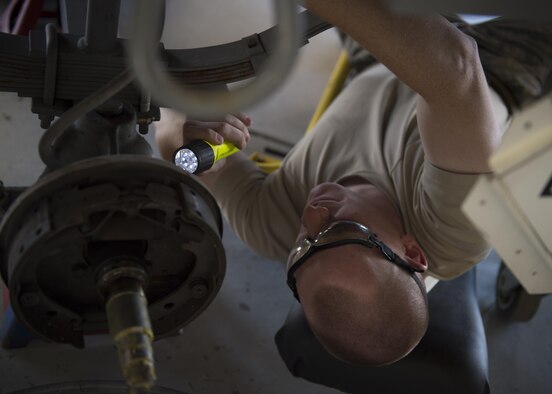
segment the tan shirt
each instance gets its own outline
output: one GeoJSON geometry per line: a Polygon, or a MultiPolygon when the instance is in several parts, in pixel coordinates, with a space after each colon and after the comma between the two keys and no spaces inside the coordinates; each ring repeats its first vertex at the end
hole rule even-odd
{"type": "MultiPolygon", "coordinates": [[[[240,238],[258,253],[273,259],[285,260],[295,241],[300,225],[300,218],[310,190],[321,182],[339,182],[351,176],[361,177],[375,185],[388,196],[402,215],[405,231],[415,237],[427,255],[430,275],[443,279],[458,276],[486,257],[491,248],[461,211],[460,205],[478,176],[474,174],[460,174],[442,170],[425,160],[415,115],[416,94],[381,65],[376,65],[357,77],[338,97],[321,118],[314,130],[300,141],[288,154],[277,172],[266,176],[251,162],[230,164],[222,177],[218,180],[213,192],[231,225],[240,238]]],[[[498,108],[502,105],[495,94],[498,108]]]]}

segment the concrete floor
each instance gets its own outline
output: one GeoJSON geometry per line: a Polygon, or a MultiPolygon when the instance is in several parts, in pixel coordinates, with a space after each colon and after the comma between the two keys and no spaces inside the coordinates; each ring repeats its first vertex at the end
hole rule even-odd
{"type": "MultiPolygon", "coordinates": [[[[159,341],[155,345],[160,385],[190,394],[231,394],[332,393],[336,391],[291,377],[277,353],[272,337],[282,323],[292,303],[292,297],[285,284],[285,272],[281,263],[260,258],[244,246],[226,226],[224,239],[227,255],[227,275],[218,297],[202,315],[185,328],[181,336],[159,341]]],[[[536,316],[529,323],[512,323],[500,318],[494,306],[494,283],[498,266],[498,257],[492,256],[478,267],[478,292],[488,337],[491,388],[494,394],[534,393],[543,394],[552,392],[552,335],[552,296],[544,299],[536,316]]],[[[65,346],[34,341],[27,349],[8,351],[0,349],[0,394],[51,384],[75,381],[119,381],[120,376],[115,353],[109,340],[104,337],[93,337],[88,340],[84,351],[65,346]]],[[[293,144],[301,137],[339,51],[339,45],[335,32],[330,31],[316,38],[300,52],[296,69],[286,84],[270,98],[247,111],[254,119],[254,130],[293,144]]],[[[267,0],[203,1],[183,1],[170,1],[164,41],[169,48],[202,46],[231,41],[271,26],[270,4],[267,0]]],[[[11,186],[32,184],[43,169],[36,150],[41,133],[36,116],[30,113],[30,101],[3,92],[0,96],[0,180],[11,186]]],[[[252,145],[263,147],[272,143],[260,137],[255,137],[252,145]]],[[[279,144],[277,149],[284,149],[286,144],[279,144]]]]}

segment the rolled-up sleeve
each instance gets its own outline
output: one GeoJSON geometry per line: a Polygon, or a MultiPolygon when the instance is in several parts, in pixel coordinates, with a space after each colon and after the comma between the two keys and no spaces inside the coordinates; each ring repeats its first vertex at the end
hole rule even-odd
{"type": "Polygon", "coordinates": [[[440,279],[449,279],[460,275],[485,258],[490,253],[490,246],[483,236],[461,210],[461,204],[477,180],[479,174],[470,174],[456,173],[443,170],[433,165],[426,160],[421,175],[417,181],[421,183],[414,189],[418,191],[415,197],[415,209],[417,213],[417,219],[414,224],[416,236],[427,256],[429,261],[429,273],[440,279]]]}

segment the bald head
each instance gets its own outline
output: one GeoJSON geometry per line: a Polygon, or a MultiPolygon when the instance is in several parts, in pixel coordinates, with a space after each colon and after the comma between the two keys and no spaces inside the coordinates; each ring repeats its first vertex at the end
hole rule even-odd
{"type": "Polygon", "coordinates": [[[361,248],[357,245],[348,245],[328,250],[311,256],[312,261],[304,266],[309,268],[297,275],[297,283],[306,317],[314,334],[329,353],[346,362],[365,365],[385,365],[398,360],[408,354],[419,342],[427,329],[428,317],[426,300],[413,278],[404,270],[367,252],[367,248],[361,248]]]}

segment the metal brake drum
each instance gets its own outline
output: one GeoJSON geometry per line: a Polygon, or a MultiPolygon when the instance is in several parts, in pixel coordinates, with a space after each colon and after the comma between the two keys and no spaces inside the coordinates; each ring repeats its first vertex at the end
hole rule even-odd
{"type": "Polygon", "coordinates": [[[225,256],[222,242],[222,220],[216,201],[199,182],[171,164],[142,156],[119,155],[89,159],[72,164],[43,177],[16,200],[4,217],[0,227],[0,267],[3,278],[10,288],[11,302],[17,318],[40,337],[81,347],[85,344],[82,335],[107,332],[107,321],[98,279],[108,269],[123,264],[135,267],[146,274],[144,290],[148,301],[148,310],[156,339],[173,334],[200,314],[212,301],[220,288],[225,272],[225,256]]]}

